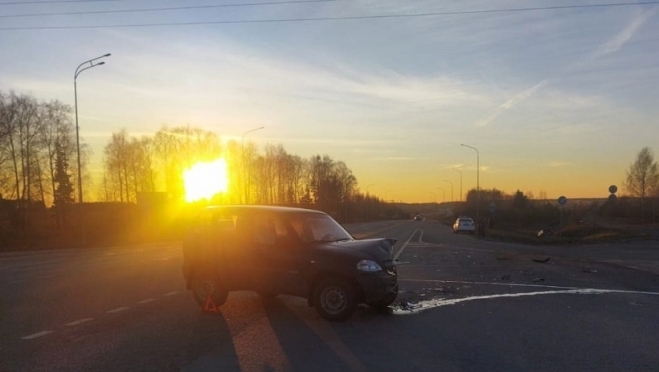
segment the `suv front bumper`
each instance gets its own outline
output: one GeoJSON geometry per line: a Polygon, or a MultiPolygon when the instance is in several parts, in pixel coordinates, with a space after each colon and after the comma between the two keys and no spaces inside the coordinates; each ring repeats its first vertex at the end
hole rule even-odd
{"type": "Polygon", "coordinates": [[[394,301],[398,293],[397,275],[385,271],[381,271],[376,273],[362,273],[356,278],[362,290],[363,296],[363,301],[368,304],[373,303],[389,302],[389,303],[394,301]]]}

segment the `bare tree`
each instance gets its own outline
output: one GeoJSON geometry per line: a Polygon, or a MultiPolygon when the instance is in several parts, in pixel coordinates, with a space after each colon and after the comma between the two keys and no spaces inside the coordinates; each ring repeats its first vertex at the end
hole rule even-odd
{"type": "Polygon", "coordinates": [[[110,178],[113,190],[113,194],[115,198],[118,196],[119,201],[123,201],[130,202],[129,189],[129,157],[130,147],[127,131],[123,128],[120,132],[113,133],[110,141],[105,148],[105,164],[106,170],[110,178]]]}
{"type": "Polygon", "coordinates": [[[15,105],[13,101],[13,95],[8,95],[0,92],[0,187],[0,191],[6,198],[6,194],[13,195],[17,198],[19,193],[16,187],[18,184],[18,175],[17,170],[13,167],[17,164],[13,160],[15,153],[13,150],[13,134],[15,123],[15,105]]]}
{"type": "Polygon", "coordinates": [[[58,101],[54,101],[42,105],[43,125],[39,134],[39,141],[43,149],[43,156],[46,166],[44,167],[45,178],[50,182],[50,195],[54,196],[56,192],[56,157],[59,156],[66,166],[65,172],[69,172],[68,164],[75,154],[74,139],[74,129],[71,117],[71,107],[58,101]]]}
{"type": "Polygon", "coordinates": [[[652,150],[648,147],[644,147],[637,155],[637,160],[632,164],[631,164],[628,170],[625,184],[628,191],[631,195],[641,198],[641,217],[644,217],[645,198],[659,187],[659,173],[657,164],[654,160],[652,150]]]}
{"type": "Polygon", "coordinates": [[[211,132],[189,126],[169,128],[165,126],[156,133],[149,145],[149,149],[155,157],[153,164],[154,174],[162,174],[164,181],[164,189],[174,197],[179,199],[184,193],[182,175],[184,169],[189,168],[198,162],[215,160],[221,156],[221,149],[220,142],[216,134],[211,132]]]}

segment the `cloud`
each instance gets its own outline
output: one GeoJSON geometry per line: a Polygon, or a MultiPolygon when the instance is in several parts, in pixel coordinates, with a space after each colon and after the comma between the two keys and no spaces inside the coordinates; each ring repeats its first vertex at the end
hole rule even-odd
{"type": "Polygon", "coordinates": [[[602,45],[596,53],[596,57],[598,57],[613,53],[617,51],[622,47],[630,40],[645,21],[654,15],[655,11],[653,8],[652,10],[646,11],[637,16],[622,30],[614,37],[602,45]]]}
{"type": "Polygon", "coordinates": [[[514,107],[521,102],[527,99],[532,96],[536,92],[543,87],[548,84],[549,80],[545,79],[531,87],[518,93],[499,106],[488,116],[482,120],[477,123],[478,126],[487,126],[497,118],[501,113],[514,107]]]}
{"type": "MultiPolygon", "coordinates": [[[[568,66],[554,76],[546,78],[538,83],[516,94],[498,107],[494,109],[492,113],[483,119],[477,122],[477,126],[486,126],[490,124],[500,116],[504,111],[512,108],[533,96],[538,91],[548,85],[552,79],[562,75],[566,72],[572,70],[576,67],[590,61],[594,58],[601,57],[616,52],[626,44],[646,21],[655,14],[655,9],[644,12],[633,18],[624,29],[620,31],[617,35],[605,43],[589,57],[579,60],[568,66]]],[[[572,94],[556,99],[564,93],[556,94],[554,92],[551,102],[555,105],[563,106],[565,108],[573,108],[576,106],[594,106],[599,100],[592,97],[582,97],[572,94]]]]}

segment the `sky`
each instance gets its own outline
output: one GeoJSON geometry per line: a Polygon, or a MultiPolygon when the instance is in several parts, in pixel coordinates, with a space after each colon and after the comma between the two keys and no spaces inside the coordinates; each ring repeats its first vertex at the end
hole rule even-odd
{"type": "Polygon", "coordinates": [[[105,64],[83,72],[77,79],[80,134],[94,153],[89,166],[94,175],[102,172],[102,154],[111,134],[125,127],[132,136],[151,135],[163,126],[188,125],[214,131],[225,140],[239,140],[246,131],[263,126],[245,137],[260,147],[281,143],[288,152],[306,157],[322,153],[345,162],[357,178],[360,189],[387,199],[411,203],[456,200],[479,182],[481,188],[496,188],[509,193],[519,190],[553,198],[607,197],[609,185],[618,185],[623,195],[625,172],[643,147],[648,146],[659,156],[659,3],[556,9],[563,5],[600,5],[615,2],[546,0],[516,1],[358,0],[313,1],[255,0],[242,1],[158,0],[0,1],[0,90],[30,94],[39,99],[74,104],[73,73],[79,63],[110,52],[105,64]],[[180,8],[156,11],[114,12],[156,8],[180,8]],[[552,8],[521,11],[511,9],[552,8]]]}

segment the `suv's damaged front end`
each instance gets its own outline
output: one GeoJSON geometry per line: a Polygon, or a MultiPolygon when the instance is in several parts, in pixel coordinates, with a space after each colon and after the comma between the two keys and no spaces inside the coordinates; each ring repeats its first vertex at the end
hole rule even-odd
{"type": "Polygon", "coordinates": [[[393,250],[397,240],[392,238],[380,238],[376,239],[354,240],[324,244],[319,250],[345,258],[351,262],[349,264],[344,261],[339,264],[343,275],[353,278],[360,290],[360,301],[375,307],[385,307],[392,303],[396,298],[398,292],[397,271],[393,250]]]}

